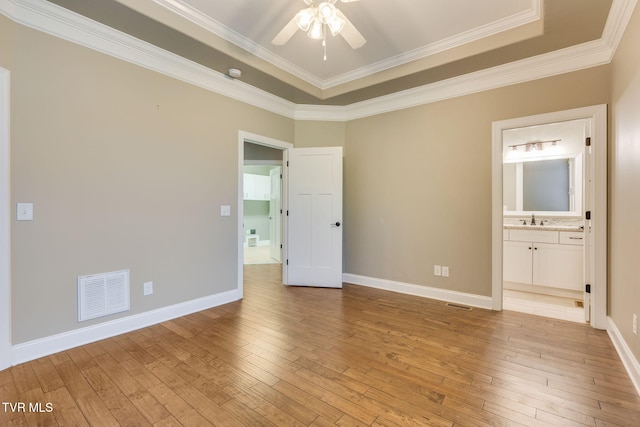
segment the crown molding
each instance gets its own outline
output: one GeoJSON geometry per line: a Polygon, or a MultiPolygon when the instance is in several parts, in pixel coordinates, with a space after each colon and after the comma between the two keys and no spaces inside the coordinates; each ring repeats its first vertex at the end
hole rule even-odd
{"type": "Polygon", "coordinates": [[[0,0],[0,12],[16,22],[54,36],[86,47],[239,101],[295,120],[346,121],[403,109],[570,72],[610,63],[638,0],[614,0],[601,38],[594,41],[438,82],[345,106],[298,105],[240,81],[230,79],[220,73],[53,4],[42,0],[0,0]]]}

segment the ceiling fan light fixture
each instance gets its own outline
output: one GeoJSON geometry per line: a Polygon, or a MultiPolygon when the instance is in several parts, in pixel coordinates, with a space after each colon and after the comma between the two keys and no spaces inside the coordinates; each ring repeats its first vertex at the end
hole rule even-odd
{"type": "Polygon", "coordinates": [[[315,11],[311,8],[307,8],[302,10],[296,14],[295,19],[297,26],[303,31],[307,32],[310,28],[315,16],[315,11]]]}
{"type": "Polygon", "coordinates": [[[310,28],[307,34],[310,38],[319,40],[324,38],[323,24],[321,20],[317,18],[315,18],[312,23],[310,28]]]}
{"type": "Polygon", "coordinates": [[[345,20],[340,18],[336,16],[331,19],[327,21],[327,24],[330,29],[333,36],[337,35],[342,31],[345,26],[346,22],[345,20]]]}
{"type": "Polygon", "coordinates": [[[318,14],[320,15],[321,19],[327,22],[336,16],[336,11],[335,6],[327,2],[323,2],[318,5],[318,14]]]}

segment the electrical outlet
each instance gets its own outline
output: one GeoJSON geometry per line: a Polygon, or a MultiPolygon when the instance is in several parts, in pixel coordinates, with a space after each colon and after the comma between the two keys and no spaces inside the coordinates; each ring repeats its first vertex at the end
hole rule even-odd
{"type": "Polygon", "coordinates": [[[449,277],[449,267],[447,266],[442,266],[442,276],[445,277],[449,277]]]}
{"type": "Polygon", "coordinates": [[[434,265],[434,275],[436,276],[440,276],[442,275],[441,266],[439,265],[434,265]]]}
{"type": "Polygon", "coordinates": [[[143,291],[145,296],[153,294],[153,282],[145,282],[143,285],[143,291]]]}
{"type": "Polygon", "coordinates": [[[634,313],[633,316],[633,325],[632,323],[633,332],[636,336],[638,333],[638,318],[637,314],[634,313]]]}

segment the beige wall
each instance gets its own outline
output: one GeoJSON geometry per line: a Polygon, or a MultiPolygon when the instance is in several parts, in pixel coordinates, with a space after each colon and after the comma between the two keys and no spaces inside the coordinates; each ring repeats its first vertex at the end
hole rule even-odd
{"type": "Polygon", "coordinates": [[[237,200],[238,130],[242,130],[283,140],[294,140],[294,121],[232,100],[7,21],[3,17],[2,34],[11,26],[15,32],[11,57],[0,57],[0,64],[9,64],[11,71],[12,111],[12,202],[34,202],[34,222],[12,222],[12,279],[13,343],[16,344],[108,320],[210,295],[237,288],[237,200]],[[77,324],[76,284],[77,276],[123,269],[131,270],[131,310],[127,313],[77,324]],[[153,280],[156,294],[142,297],[142,283],[153,280]],[[220,204],[232,205],[232,216],[223,218],[219,215],[220,204]]]}
{"type": "Polygon", "coordinates": [[[349,273],[487,296],[491,295],[491,127],[493,121],[605,103],[609,101],[609,66],[591,69],[358,120],[347,123],[345,158],[345,271],[349,273]],[[450,278],[433,276],[433,264],[450,266],[450,278]]]}
{"type": "Polygon", "coordinates": [[[640,239],[640,225],[638,221],[640,209],[640,58],[638,52],[638,41],[640,37],[640,11],[637,6],[614,59],[612,69],[612,140],[609,147],[609,164],[610,170],[609,195],[609,314],[616,324],[636,359],[640,361],[640,338],[632,333],[632,317],[634,313],[640,316],[640,265],[638,261],[638,243],[640,239]]]}
{"type": "Polygon", "coordinates": [[[299,121],[295,122],[295,141],[294,143],[296,147],[322,147],[345,146],[345,128],[346,126],[344,122],[299,121]]]}

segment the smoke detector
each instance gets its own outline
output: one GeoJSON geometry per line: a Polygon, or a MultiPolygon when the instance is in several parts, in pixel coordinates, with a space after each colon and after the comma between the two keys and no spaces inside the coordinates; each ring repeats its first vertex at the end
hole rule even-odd
{"type": "Polygon", "coordinates": [[[228,69],[228,75],[233,78],[236,79],[241,77],[242,73],[243,72],[239,69],[235,68],[232,68],[228,69]]]}

